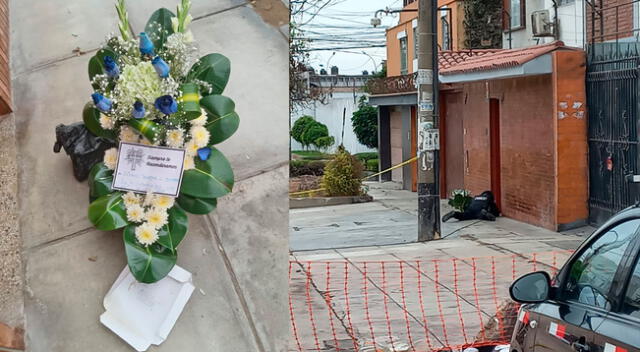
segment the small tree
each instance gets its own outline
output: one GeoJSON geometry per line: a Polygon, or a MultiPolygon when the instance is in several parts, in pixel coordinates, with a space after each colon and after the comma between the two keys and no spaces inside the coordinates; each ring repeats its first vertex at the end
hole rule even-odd
{"type": "Polygon", "coordinates": [[[314,123],[309,125],[302,135],[302,144],[306,146],[315,145],[316,140],[320,138],[329,136],[328,130],[327,126],[314,120],[314,123]]]}
{"type": "Polygon", "coordinates": [[[335,138],[331,136],[323,136],[325,137],[320,137],[315,140],[313,144],[315,146],[324,152],[335,143],[335,138]]]}
{"type": "Polygon", "coordinates": [[[353,113],[351,120],[354,132],[359,142],[364,145],[370,148],[378,148],[378,132],[377,109],[367,104],[366,96],[362,96],[359,101],[359,109],[353,113]]]}
{"type": "Polygon", "coordinates": [[[361,186],[362,188],[363,167],[362,163],[348,152],[343,146],[339,146],[335,158],[326,165],[322,181],[322,185],[329,196],[353,196],[362,194],[361,186]]]}
{"type": "Polygon", "coordinates": [[[300,143],[305,147],[309,144],[304,143],[303,139],[303,135],[306,130],[312,125],[316,123],[312,116],[304,115],[297,119],[294,124],[291,130],[291,137],[295,140],[300,143]]]}

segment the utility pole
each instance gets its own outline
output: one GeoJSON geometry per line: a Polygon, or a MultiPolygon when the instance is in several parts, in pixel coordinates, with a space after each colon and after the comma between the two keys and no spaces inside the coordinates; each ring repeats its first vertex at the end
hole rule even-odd
{"type": "Polygon", "coordinates": [[[418,142],[417,152],[418,156],[418,224],[419,228],[418,241],[427,241],[441,238],[440,219],[439,174],[439,154],[438,83],[438,72],[437,21],[437,0],[419,0],[418,14],[418,74],[416,80],[418,91],[418,116],[417,120],[418,142]]]}

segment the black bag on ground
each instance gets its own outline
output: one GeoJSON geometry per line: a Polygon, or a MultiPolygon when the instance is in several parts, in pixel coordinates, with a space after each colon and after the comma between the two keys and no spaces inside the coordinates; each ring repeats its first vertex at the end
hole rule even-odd
{"type": "Polygon", "coordinates": [[[491,191],[485,191],[474,198],[464,212],[453,211],[443,216],[442,222],[445,222],[453,217],[459,220],[474,220],[476,219],[494,221],[496,217],[500,215],[500,212],[495,201],[495,197],[491,191]]]}
{"type": "Polygon", "coordinates": [[[54,145],[54,152],[59,153],[62,147],[72,160],[74,175],[78,181],[84,181],[88,176],[92,167],[103,159],[105,150],[116,146],[114,143],[106,139],[98,137],[89,132],[82,122],[79,122],[68,125],[61,124],[56,127],[56,141],[54,145]]]}

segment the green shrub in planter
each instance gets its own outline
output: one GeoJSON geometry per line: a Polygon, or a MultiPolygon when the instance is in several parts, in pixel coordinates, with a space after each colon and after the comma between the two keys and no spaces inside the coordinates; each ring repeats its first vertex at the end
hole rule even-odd
{"type": "Polygon", "coordinates": [[[473,199],[470,192],[466,190],[462,189],[457,189],[452,191],[451,197],[449,198],[448,203],[450,205],[455,209],[460,212],[464,212],[469,205],[473,199]]]}
{"type": "Polygon", "coordinates": [[[324,176],[322,181],[322,185],[326,192],[330,196],[356,196],[362,193],[362,189],[363,166],[361,162],[342,147],[340,145],[334,159],[328,162],[324,170],[324,176]]]}
{"type": "Polygon", "coordinates": [[[367,170],[369,171],[378,172],[379,170],[379,159],[370,159],[366,161],[367,170]]]}

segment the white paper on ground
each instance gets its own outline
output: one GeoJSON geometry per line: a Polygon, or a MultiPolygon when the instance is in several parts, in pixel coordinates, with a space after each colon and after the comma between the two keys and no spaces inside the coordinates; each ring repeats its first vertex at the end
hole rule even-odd
{"type": "Polygon", "coordinates": [[[164,279],[152,284],[138,283],[130,272],[129,268],[125,267],[103,300],[103,304],[106,311],[100,316],[100,322],[118,335],[138,351],[146,351],[151,344],[159,345],[166,339],[181,313],[195,288],[192,282],[192,274],[176,265],[164,279]]]}

